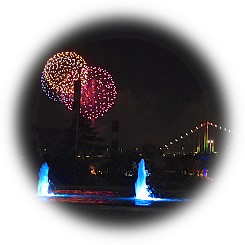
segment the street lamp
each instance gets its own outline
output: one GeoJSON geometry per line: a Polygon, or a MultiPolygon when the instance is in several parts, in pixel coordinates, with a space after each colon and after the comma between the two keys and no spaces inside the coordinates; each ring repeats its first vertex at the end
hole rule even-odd
{"type": "Polygon", "coordinates": [[[207,142],[209,145],[210,153],[211,155],[213,148],[214,150],[214,140],[208,140],[207,142]]]}

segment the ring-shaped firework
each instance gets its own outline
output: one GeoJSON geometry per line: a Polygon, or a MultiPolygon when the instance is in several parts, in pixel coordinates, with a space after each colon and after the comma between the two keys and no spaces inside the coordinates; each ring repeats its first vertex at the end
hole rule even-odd
{"type": "Polygon", "coordinates": [[[111,75],[105,70],[99,67],[88,67],[88,77],[86,82],[82,88],[81,93],[81,113],[83,117],[90,120],[94,120],[102,116],[109,111],[112,106],[114,105],[116,98],[117,93],[115,84],[111,75]]]}
{"type": "Polygon", "coordinates": [[[79,55],[74,52],[62,52],[55,55],[48,60],[44,68],[41,79],[41,85],[43,90],[49,98],[55,101],[60,101],[63,103],[71,110],[73,106],[74,98],[74,81],[79,79],[81,83],[81,87],[83,86],[86,80],[87,76],[87,72],[88,68],[84,59],[79,55]]]}

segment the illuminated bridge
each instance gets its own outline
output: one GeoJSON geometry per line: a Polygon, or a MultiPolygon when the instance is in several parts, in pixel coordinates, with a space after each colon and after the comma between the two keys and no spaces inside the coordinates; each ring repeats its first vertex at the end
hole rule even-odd
{"type": "Polygon", "coordinates": [[[197,154],[206,154],[204,155],[212,154],[216,154],[226,152],[230,148],[227,144],[230,142],[226,139],[235,134],[235,132],[227,128],[208,121],[207,121],[186,131],[185,131],[179,136],[174,138],[168,142],[161,146],[160,150],[162,150],[163,154],[172,154],[174,155],[179,154],[183,155],[192,153],[197,154]]]}

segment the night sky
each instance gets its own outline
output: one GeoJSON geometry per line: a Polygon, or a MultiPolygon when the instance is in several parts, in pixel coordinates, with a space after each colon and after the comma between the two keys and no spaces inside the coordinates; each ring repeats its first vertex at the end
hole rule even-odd
{"type": "MultiPolygon", "coordinates": [[[[217,123],[221,123],[221,106],[214,86],[202,75],[205,73],[197,73],[195,69],[192,69],[192,64],[195,64],[195,60],[191,62],[185,57],[192,54],[185,50],[186,56],[181,57],[176,49],[158,45],[153,39],[152,43],[149,38],[146,41],[141,38],[130,38],[127,32],[126,37],[119,37],[101,38],[95,39],[89,43],[79,42],[80,38],[75,38],[74,41],[70,41],[50,51],[41,64],[45,64],[46,60],[57,52],[66,51],[74,51],[80,54],[90,66],[99,66],[107,70],[112,76],[117,87],[118,96],[114,107],[102,118],[96,120],[95,125],[100,137],[107,139],[109,143],[112,138],[117,138],[119,141],[119,147],[128,148],[139,146],[146,143],[153,143],[160,146],[177,136],[207,120],[217,123]],[[112,120],[119,120],[119,133],[116,134],[111,132],[112,120]]],[[[53,128],[67,126],[71,124],[72,113],[66,109],[63,105],[52,101],[41,91],[40,82],[40,72],[35,73],[35,82],[39,83],[35,90],[37,103],[33,124],[37,124],[41,127],[53,128]]],[[[40,66],[40,71],[44,68],[40,66]]]]}

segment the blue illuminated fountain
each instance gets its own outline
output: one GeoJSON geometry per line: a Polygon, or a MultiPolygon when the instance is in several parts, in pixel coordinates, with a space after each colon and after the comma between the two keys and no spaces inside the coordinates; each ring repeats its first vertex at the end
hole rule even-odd
{"type": "Polygon", "coordinates": [[[145,168],[145,163],[144,159],[140,159],[142,160],[138,163],[138,175],[137,179],[135,183],[135,205],[140,206],[150,206],[152,202],[157,201],[165,201],[168,199],[155,198],[150,189],[150,186],[146,184],[146,179],[149,175],[148,171],[145,168]]]}
{"type": "Polygon", "coordinates": [[[154,198],[150,189],[148,188],[150,188],[146,183],[146,178],[149,174],[147,170],[145,168],[145,163],[144,159],[140,159],[142,160],[138,163],[138,177],[135,183],[135,198],[138,199],[148,200],[149,199],[154,198]]]}
{"type": "Polygon", "coordinates": [[[43,163],[41,169],[40,167],[39,176],[38,191],[38,195],[41,196],[50,196],[54,195],[49,189],[49,180],[48,176],[49,168],[47,162],[43,163]]]}

